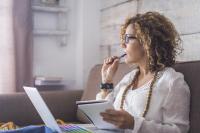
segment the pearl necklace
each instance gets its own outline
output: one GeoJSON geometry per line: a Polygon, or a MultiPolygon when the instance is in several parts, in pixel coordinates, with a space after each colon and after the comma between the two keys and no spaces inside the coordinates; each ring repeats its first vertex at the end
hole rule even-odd
{"type": "MultiPolygon", "coordinates": [[[[149,91],[147,95],[147,99],[146,103],[145,108],[142,114],[142,117],[145,117],[147,113],[147,112],[149,109],[149,107],[152,95],[153,87],[154,84],[157,78],[158,72],[156,71],[153,78],[152,82],[151,82],[149,91]]],[[[124,91],[122,95],[121,106],[120,104],[120,109],[123,109],[124,104],[126,96],[126,95],[128,91],[131,87],[131,86],[135,87],[136,85],[137,80],[138,82],[138,77],[140,73],[140,71],[137,71],[137,72],[131,84],[128,85],[124,91]]],[[[133,91],[133,88],[132,89],[133,91]]]]}

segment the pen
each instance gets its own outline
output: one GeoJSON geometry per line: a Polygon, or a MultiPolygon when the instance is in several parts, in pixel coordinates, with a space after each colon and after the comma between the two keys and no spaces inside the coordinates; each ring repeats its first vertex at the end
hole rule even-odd
{"type": "Polygon", "coordinates": [[[125,55],[126,57],[126,53],[125,53],[120,56],[113,59],[112,60],[111,62],[107,63],[108,64],[112,64],[115,59],[118,58],[119,60],[122,59],[125,55]]]}

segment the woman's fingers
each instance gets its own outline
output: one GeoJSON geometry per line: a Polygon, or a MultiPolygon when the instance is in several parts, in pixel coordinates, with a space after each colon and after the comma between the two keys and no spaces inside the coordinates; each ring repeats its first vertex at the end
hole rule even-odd
{"type": "Polygon", "coordinates": [[[110,58],[108,59],[108,63],[110,63],[114,60],[111,58],[110,58]]]}
{"type": "Polygon", "coordinates": [[[114,120],[119,120],[115,118],[117,118],[121,115],[120,111],[119,111],[112,109],[108,109],[104,112],[101,112],[100,115],[106,118],[114,120]]]}
{"type": "Polygon", "coordinates": [[[114,60],[118,58],[117,56],[111,56],[113,57],[106,58],[104,61],[104,63],[108,64],[112,64],[114,60]]]}
{"type": "Polygon", "coordinates": [[[103,118],[103,120],[109,121],[118,122],[118,117],[115,116],[107,113],[101,113],[101,115],[103,118]]]}
{"type": "Polygon", "coordinates": [[[113,110],[109,110],[111,111],[107,111],[110,113],[105,112],[101,113],[101,115],[103,118],[103,120],[107,122],[115,125],[120,128],[123,128],[124,121],[122,121],[122,117],[119,115],[118,114],[120,113],[116,111],[115,113],[113,110]]]}
{"type": "Polygon", "coordinates": [[[101,71],[102,77],[102,82],[112,82],[112,79],[115,74],[116,71],[118,67],[118,63],[117,65],[119,59],[117,58],[119,57],[114,56],[104,59],[103,64],[101,71]]]}
{"type": "Polygon", "coordinates": [[[115,59],[112,64],[113,69],[114,68],[117,68],[119,63],[119,59],[115,59]]]}
{"type": "Polygon", "coordinates": [[[128,128],[133,129],[134,125],[134,117],[127,112],[123,110],[119,110],[109,109],[104,112],[100,113],[103,118],[103,120],[104,120],[117,126],[118,127],[123,129],[128,128]]]}
{"type": "Polygon", "coordinates": [[[120,115],[120,111],[119,111],[112,109],[107,109],[105,112],[108,114],[116,116],[120,115]]]}
{"type": "Polygon", "coordinates": [[[111,64],[112,62],[112,58],[110,57],[111,58],[107,58],[106,63],[107,64],[111,64]]]}
{"type": "Polygon", "coordinates": [[[103,64],[106,64],[106,60],[105,58],[103,64]]]}

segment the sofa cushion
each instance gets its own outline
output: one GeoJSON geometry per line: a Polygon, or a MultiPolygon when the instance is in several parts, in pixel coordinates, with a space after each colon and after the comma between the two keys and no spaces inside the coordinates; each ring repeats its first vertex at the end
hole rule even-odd
{"type": "MultiPolygon", "coordinates": [[[[23,126],[29,125],[32,124],[42,124],[43,122],[28,97],[25,93],[15,93],[13,94],[0,94],[0,122],[6,122],[13,121],[16,125],[23,126]]],[[[41,94],[50,110],[56,119],[61,119],[68,122],[72,122],[77,121],[76,116],[76,112],[77,108],[75,102],[81,98],[82,92],[81,90],[67,90],[65,91],[59,91],[41,92],[41,94]]]]}
{"type": "Polygon", "coordinates": [[[188,133],[199,133],[200,129],[200,100],[199,102],[200,94],[200,61],[192,61],[194,62],[189,62],[177,63],[174,67],[176,71],[183,73],[185,80],[188,84],[190,88],[191,97],[190,106],[190,132],[188,133]]]}

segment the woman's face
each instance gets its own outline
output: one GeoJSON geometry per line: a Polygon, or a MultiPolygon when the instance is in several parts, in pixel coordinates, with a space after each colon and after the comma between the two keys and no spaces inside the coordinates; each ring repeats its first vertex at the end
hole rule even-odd
{"type": "Polygon", "coordinates": [[[122,44],[122,47],[127,55],[125,57],[125,63],[129,64],[138,63],[145,57],[145,54],[143,46],[139,42],[135,36],[135,29],[133,24],[130,24],[126,29],[125,35],[124,40],[125,38],[125,42],[126,43],[122,44]]]}

